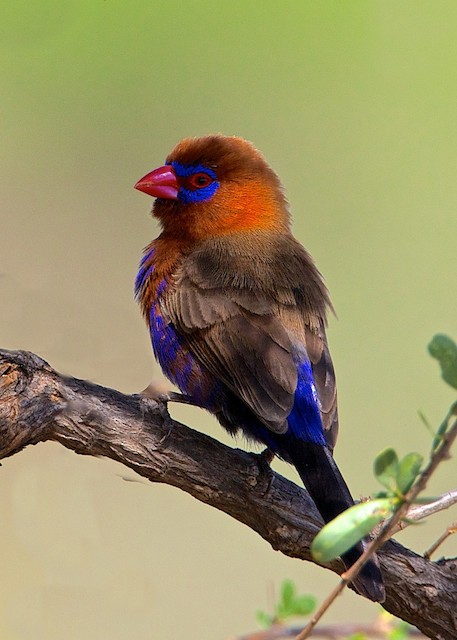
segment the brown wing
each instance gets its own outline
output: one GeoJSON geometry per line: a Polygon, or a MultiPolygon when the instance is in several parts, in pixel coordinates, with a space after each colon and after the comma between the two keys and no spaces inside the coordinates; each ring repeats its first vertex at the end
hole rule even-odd
{"type": "Polygon", "coordinates": [[[297,373],[293,358],[290,338],[279,320],[272,313],[272,307],[264,296],[244,290],[222,291],[218,289],[200,289],[182,269],[176,288],[164,300],[163,309],[179,333],[185,336],[190,349],[213,375],[224,382],[237,396],[241,398],[268,428],[277,433],[284,433],[287,428],[287,418],[292,408],[297,381],[297,373]]]}
{"type": "Polygon", "coordinates": [[[227,384],[271,430],[281,434],[287,427],[286,420],[292,408],[297,381],[297,373],[293,355],[293,341],[308,351],[316,377],[316,385],[321,403],[324,426],[328,430],[330,447],[334,445],[336,399],[333,370],[325,338],[325,311],[329,304],[328,295],[320,275],[306,251],[288,233],[281,236],[255,233],[252,237],[247,234],[204,243],[184,261],[176,278],[176,285],[163,301],[163,309],[179,333],[185,337],[190,348],[210,372],[227,384]]]}

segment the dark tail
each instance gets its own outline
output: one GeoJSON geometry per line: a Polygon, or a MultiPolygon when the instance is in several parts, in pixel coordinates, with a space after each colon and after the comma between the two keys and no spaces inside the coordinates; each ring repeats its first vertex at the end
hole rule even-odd
{"type": "MultiPolygon", "coordinates": [[[[323,519],[326,523],[354,504],[351,494],[336,464],[330,451],[327,447],[309,442],[295,440],[293,446],[289,450],[289,454],[301,478],[323,519]]],[[[364,566],[352,584],[358,593],[375,602],[383,602],[385,598],[385,591],[377,557],[373,556],[364,566]]],[[[362,541],[343,554],[342,559],[348,569],[363,553],[366,542],[362,541]]]]}

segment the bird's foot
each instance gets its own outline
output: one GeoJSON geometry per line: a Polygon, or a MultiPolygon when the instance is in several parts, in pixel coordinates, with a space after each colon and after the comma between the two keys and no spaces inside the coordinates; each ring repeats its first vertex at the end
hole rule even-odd
{"type": "Polygon", "coordinates": [[[158,412],[162,420],[162,425],[166,430],[164,434],[158,442],[158,446],[162,445],[169,436],[173,428],[173,420],[170,415],[168,409],[168,402],[175,399],[172,397],[181,395],[171,391],[165,391],[163,386],[151,383],[145,390],[137,394],[132,394],[132,397],[140,401],[140,407],[146,419],[149,412],[158,412]]]}
{"type": "Polygon", "coordinates": [[[183,394],[171,391],[161,395],[157,400],[168,403],[169,402],[173,402],[190,405],[198,407],[202,406],[196,402],[195,399],[190,396],[183,394]]]}
{"type": "Polygon", "coordinates": [[[164,430],[164,433],[157,442],[156,447],[157,449],[162,448],[165,442],[169,437],[172,432],[174,426],[174,422],[168,410],[168,399],[164,393],[162,397],[158,397],[153,401],[149,398],[144,398],[141,394],[137,394],[136,397],[146,404],[145,411],[146,415],[150,411],[160,415],[162,422],[162,426],[164,430]]]}
{"type": "Polygon", "coordinates": [[[155,403],[160,404],[166,404],[169,402],[174,402],[192,405],[199,406],[191,396],[186,395],[172,391],[165,384],[160,381],[152,381],[144,390],[137,394],[132,394],[132,397],[143,400],[151,400],[155,403]]]}
{"type": "Polygon", "coordinates": [[[165,396],[169,396],[172,392],[165,383],[161,381],[153,380],[145,389],[138,394],[134,394],[135,397],[139,397],[148,400],[152,400],[156,402],[160,402],[165,396]]]}
{"type": "Polygon", "coordinates": [[[173,402],[192,405],[199,406],[194,399],[190,396],[175,392],[169,389],[166,385],[161,382],[152,381],[145,389],[138,394],[133,394],[133,397],[145,400],[151,400],[157,403],[164,403],[173,402]]]}
{"type": "Polygon", "coordinates": [[[168,430],[164,434],[159,441],[159,445],[162,445],[167,439],[170,435],[173,429],[173,421],[169,413],[168,408],[168,400],[163,400],[157,399],[157,405],[158,409],[163,421],[163,426],[168,430]]]}
{"type": "Polygon", "coordinates": [[[267,448],[259,454],[255,454],[256,458],[261,474],[265,476],[267,484],[264,495],[268,495],[274,480],[274,473],[270,466],[275,456],[274,452],[267,448]]]}
{"type": "Polygon", "coordinates": [[[163,421],[163,425],[168,429],[165,435],[160,439],[159,444],[162,444],[169,436],[173,428],[174,423],[168,411],[168,402],[175,402],[200,407],[200,405],[190,396],[169,390],[160,383],[151,382],[146,389],[137,394],[132,394],[132,397],[141,401],[150,410],[158,411],[163,421]]]}
{"type": "Polygon", "coordinates": [[[259,454],[259,458],[269,469],[271,465],[271,464],[275,457],[275,453],[270,449],[266,448],[259,454]]]}

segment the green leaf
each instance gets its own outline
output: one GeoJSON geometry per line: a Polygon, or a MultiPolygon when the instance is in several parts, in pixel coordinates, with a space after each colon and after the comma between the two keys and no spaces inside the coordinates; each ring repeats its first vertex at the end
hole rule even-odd
{"type": "Polygon", "coordinates": [[[434,438],[432,442],[432,452],[436,451],[442,441],[444,435],[447,430],[449,423],[449,414],[442,422],[438,428],[435,434],[434,438]]]}
{"type": "Polygon", "coordinates": [[[280,604],[286,609],[290,608],[293,602],[295,597],[296,589],[295,585],[292,580],[285,580],[282,582],[281,589],[280,604]]]}
{"type": "Polygon", "coordinates": [[[423,412],[424,411],[418,410],[418,415],[420,419],[429,432],[434,436],[435,435],[435,431],[431,424],[423,412]]]}
{"type": "Polygon", "coordinates": [[[407,493],[413,484],[420,472],[423,461],[423,456],[413,452],[406,455],[399,464],[397,476],[397,486],[399,490],[403,495],[407,493]]]}
{"type": "Polygon", "coordinates": [[[292,580],[287,579],[282,582],[280,589],[280,593],[278,601],[275,607],[275,613],[272,615],[262,611],[256,611],[256,617],[259,623],[266,629],[276,623],[281,623],[293,616],[303,616],[308,615],[316,608],[316,601],[314,597],[309,595],[298,595],[296,585],[292,580]]]}
{"type": "Polygon", "coordinates": [[[276,607],[276,617],[281,620],[283,620],[293,615],[293,603],[295,596],[296,588],[294,583],[290,580],[283,580],[281,587],[279,600],[276,607]]]}
{"type": "Polygon", "coordinates": [[[260,610],[259,609],[256,613],[256,618],[258,622],[263,628],[267,629],[272,626],[273,622],[274,622],[274,618],[272,615],[260,610]]]}
{"type": "Polygon", "coordinates": [[[457,413],[457,402],[454,402],[451,406],[445,418],[440,425],[437,430],[432,444],[432,452],[436,450],[441,443],[443,438],[449,426],[450,421],[457,413]]]}
{"type": "Polygon", "coordinates": [[[428,349],[431,356],[439,361],[441,369],[442,378],[451,386],[457,390],[457,346],[453,340],[444,334],[436,334],[433,338],[428,346],[428,349]]]}
{"type": "Polygon", "coordinates": [[[391,515],[398,505],[398,498],[384,498],[369,501],[355,505],[342,513],[322,528],[313,541],[311,547],[313,558],[317,561],[323,563],[328,562],[341,555],[369,533],[377,524],[391,515]]]}
{"type": "Polygon", "coordinates": [[[395,491],[397,482],[396,482],[399,469],[399,464],[398,457],[394,449],[390,448],[387,448],[380,452],[374,462],[374,473],[378,481],[390,491],[395,491]]]}
{"type": "Polygon", "coordinates": [[[402,621],[398,621],[395,628],[388,634],[388,640],[403,640],[410,637],[410,630],[414,628],[409,625],[409,624],[402,621]]]}
{"type": "Polygon", "coordinates": [[[316,604],[316,600],[313,596],[307,595],[303,595],[295,598],[293,605],[293,611],[294,615],[301,616],[306,616],[310,614],[315,610],[316,604]]]}
{"type": "Polygon", "coordinates": [[[307,615],[313,611],[316,605],[316,601],[312,596],[306,595],[298,596],[295,583],[291,580],[284,580],[281,586],[280,598],[276,608],[276,619],[283,621],[292,616],[302,616],[307,615]]]}

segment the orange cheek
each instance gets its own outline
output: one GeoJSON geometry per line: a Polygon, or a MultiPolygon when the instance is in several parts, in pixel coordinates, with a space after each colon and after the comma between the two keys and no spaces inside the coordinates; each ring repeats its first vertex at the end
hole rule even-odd
{"type": "Polygon", "coordinates": [[[188,206],[181,206],[177,203],[155,206],[154,213],[162,222],[164,233],[168,239],[181,245],[209,238],[246,230],[282,230],[288,227],[289,216],[285,200],[279,198],[273,186],[254,180],[250,180],[243,183],[226,183],[222,185],[211,200],[188,206]]]}
{"type": "Polygon", "coordinates": [[[282,226],[284,216],[280,205],[269,187],[256,182],[252,182],[248,184],[223,186],[214,198],[213,210],[215,214],[212,219],[217,233],[229,233],[246,229],[273,229],[282,226]]]}

